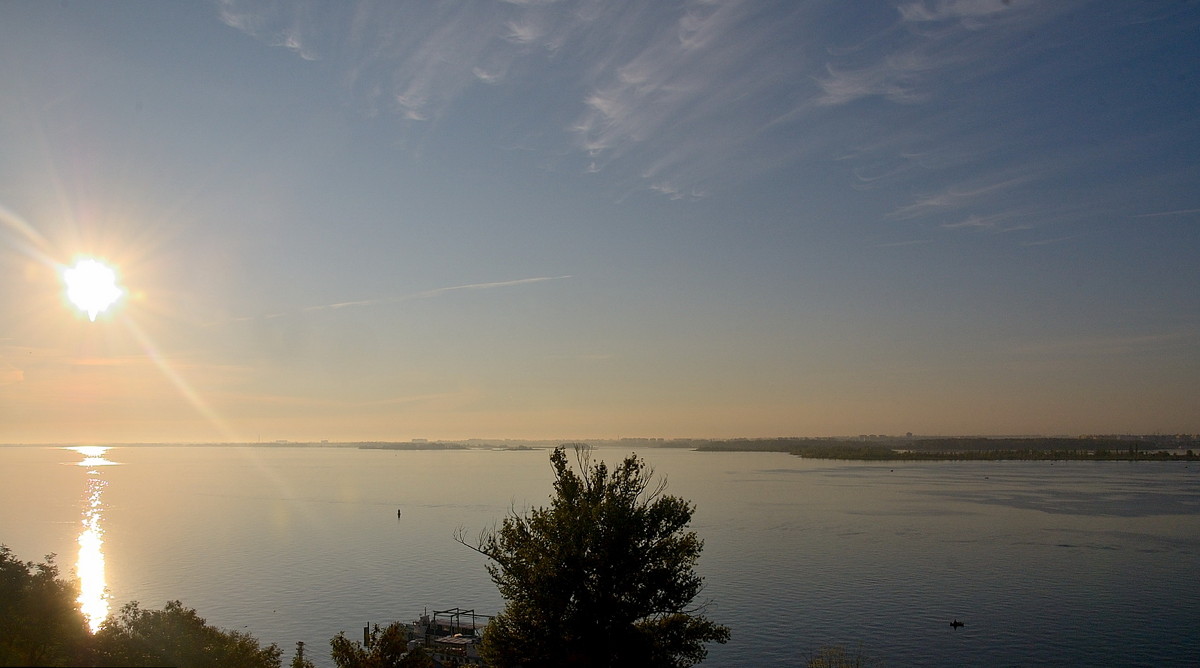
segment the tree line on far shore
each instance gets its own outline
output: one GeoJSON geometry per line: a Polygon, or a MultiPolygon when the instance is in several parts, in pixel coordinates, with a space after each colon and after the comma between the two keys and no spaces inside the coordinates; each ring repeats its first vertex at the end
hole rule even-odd
{"type": "Polygon", "coordinates": [[[701,451],[783,452],[806,458],[852,460],[1076,460],[1125,461],[1196,461],[1200,457],[1193,448],[1182,452],[1163,449],[1160,443],[1137,439],[1043,437],[1026,438],[955,437],[951,438],[893,438],[872,440],[791,438],[718,440],[697,442],[694,449],[701,451]]]}

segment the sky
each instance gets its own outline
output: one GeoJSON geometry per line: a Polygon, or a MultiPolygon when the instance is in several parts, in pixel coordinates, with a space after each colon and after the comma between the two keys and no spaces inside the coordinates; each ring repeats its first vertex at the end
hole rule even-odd
{"type": "Polygon", "coordinates": [[[3,2],[0,12],[0,443],[333,441],[484,438],[757,437],[877,434],[979,435],[1200,433],[1200,3],[1183,0],[900,0],[845,3],[840,0],[519,0],[288,2],[221,0],[205,2],[3,2]],[[123,297],[93,320],[66,300],[63,272],[81,258],[99,259],[114,269],[123,297]]]}

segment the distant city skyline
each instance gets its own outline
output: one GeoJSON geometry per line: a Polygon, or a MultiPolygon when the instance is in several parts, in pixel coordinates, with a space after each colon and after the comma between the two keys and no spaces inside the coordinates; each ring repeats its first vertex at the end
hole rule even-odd
{"type": "Polygon", "coordinates": [[[1182,2],[942,0],[879,2],[526,0],[398,3],[219,0],[212,2],[0,3],[0,406],[0,443],[342,441],[830,436],[868,434],[987,435],[1200,433],[1200,101],[1200,4],[1182,2]],[[112,267],[121,296],[107,308],[68,299],[63,273],[88,257],[112,267]]]}

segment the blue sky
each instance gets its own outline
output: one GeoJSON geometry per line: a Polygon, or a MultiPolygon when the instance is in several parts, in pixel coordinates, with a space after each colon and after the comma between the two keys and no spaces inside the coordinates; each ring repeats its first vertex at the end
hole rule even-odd
{"type": "Polygon", "coordinates": [[[619,2],[551,1],[269,3],[232,1],[188,3],[2,3],[0,29],[0,442],[42,442],[843,435],[866,433],[974,434],[1198,432],[1200,359],[1200,3],[1176,1],[619,2]],[[92,322],[64,301],[60,271],[81,255],[101,258],[116,268],[126,297],[92,322]]]}

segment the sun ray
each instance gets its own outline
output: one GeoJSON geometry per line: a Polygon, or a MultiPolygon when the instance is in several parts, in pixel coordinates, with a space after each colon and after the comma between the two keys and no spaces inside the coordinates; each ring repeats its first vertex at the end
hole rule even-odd
{"type": "Polygon", "coordinates": [[[225,440],[233,442],[239,440],[238,436],[226,422],[192,387],[183,376],[174,369],[149,338],[136,324],[132,319],[124,319],[124,323],[134,337],[138,341],[145,353],[165,377],[174,385],[176,389],[192,406],[203,417],[215,428],[219,431],[225,440]]]}

